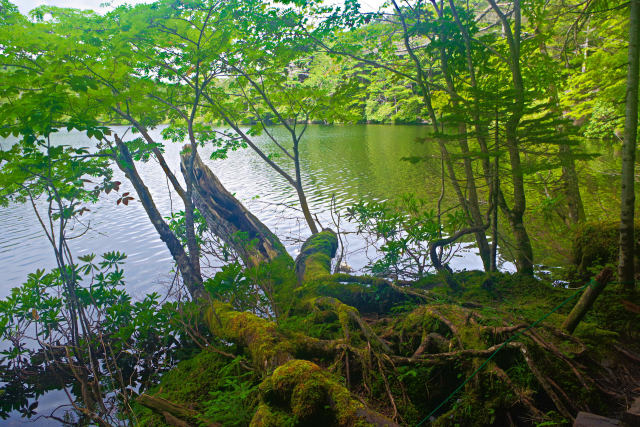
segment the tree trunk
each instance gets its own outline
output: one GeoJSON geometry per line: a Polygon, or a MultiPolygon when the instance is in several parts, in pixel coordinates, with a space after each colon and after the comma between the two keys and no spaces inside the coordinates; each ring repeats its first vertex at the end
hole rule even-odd
{"type": "Polygon", "coordinates": [[[578,177],[575,167],[575,162],[572,156],[572,151],[570,146],[562,143],[559,147],[559,155],[562,165],[562,175],[563,189],[567,204],[569,220],[574,224],[585,221],[586,217],[582,200],[580,193],[578,177]]]}
{"type": "MultiPolygon", "coordinates": [[[[278,238],[231,194],[223,186],[215,175],[202,161],[197,153],[193,163],[193,174],[192,178],[194,203],[204,217],[210,230],[238,253],[247,267],[255,267],[265,262],[269,262],[281,257],[288,259],[293,265],[293,261],[278,238]]],[[[189,159],[191,154],[187,152],[182,155],[181,167],[186,173],[185,164],[189,159]]]]}
{"type": "MultiPolygon", "coordinates": [[[[465,123],[459,123],[459,132],[460,136],[459,142],[463,159],[465,172],[467,183],[467,190],[469,213],[472,219],[472,226],[482,226],[484,223],[484,218],[480,211],[479,201],[477,193],[476,184],[471,157],[466,134],[467,128],[465,123]]],[[[475,236],[480,256],[482,260],[485,271],[490,271],[490,249],[484,229],[475,233],[475,236]]]]}
{"type": "Polygon", "coordinates": [[[295,187],[304,216],[307,223],[312,234],[317,234],[319,231],[310,211],[305,193],[303,188],[302,181],[300,164],[299,149],[298,145],[299,143],[295,134],[293,134],[294,141],[293,152],[294,150],[295,181],[295,187]]]}
{"type": "Polygon", "coordinates": [[[570,334],[572,334],[579,323],[587,312],[592,306],[596,299],[604,289],[611,279],[613,275],[613,271],[609,268],[605,268],[599,273],[590,286],[586,288],[580,299],[576,304],[563,323],[562,327],[570,334]]]}
{"type": "MultiPolygon", "coordinates": [[[[584,208],[579,189],[579,182],[575,167],[575,160],[572,154],[571,146],[567,143],[561,143],[559,146],[559,151],[558,155],[562,166],[562,190],[566,200],[569,220],[570,224],[576,224],[580,222],[584,222],[586,218],[584,208]]],[[[561,117],[563,113],[560,104],[558,93],[558,89],[555,84],[551,84],[549,88],[550,97],[553,103],[551,110],[557,117],[561,117]]],[[[540,43],[540,51],[551,60],[552,58],[542,37],[540,43]]],[[[557,133],[562,134],[565,132],[564,126],[558,125],[556,128],[557,133]]],[[[536,27],[536,35],[541,32],[536,27]]],[[[588,47],[588,35],[586,42],[588,47]]],[[[586,47],[585,49],[585,61],[586,59],[586,47]]]]}
{"type": "Polygon", "coordinates": [[[306,196],[302,187],[302,183],[298,182],[296,186],[296,191],[298,195],[299,200],[302,212],[312,234],[317,234],[319,231],[310,211],[307,200],[306,196]]]}
{"type": "Polygon", "coordinates": [[[490,268],[490,272],[497,272],[498,270],[497,266],[498,244],[498,225],[499,203],[500,182],[499,181],[499,160],[496,156],[495,163],[494,174],[492,180],[492,204],[493,210],[491,222],[491,229],[492,241],[491,245],[490,268]]]}
{"type": "Polygon", "coordinates": [[[125,174],[132,184],[151,222],[154,226],[161,239],[165,243],[177,265],[182,275],[185,284],[189,290],[192,296],[197,297],[201,295],[203,290],[202,285],[202,278],[199,272],[193,268],[191,261],[177,237],[166,223],[154,202],[150,192],[139,175],[136,168],[133,160],[127,147],[120,138],[116,134],[115,138],[119,153],[118,166],[125,174]]]}
{"type": "Polygon", "coordinates": [[[631,0],[629,38],[627,86],[624,137],[622,153],[621,198],[620,235],[619,265],[618,270],[619,280],[627,287],[632,289],[635,285],[634,252],[635,252],[634,223],[635,193],[634,187],[635,173],[635,156],[638,120],[639,45],[640,41],[640,0],[631,0]]]}
{"type": "Polygon", "coordinates": [[[521,164],[518,129],[522,117],[524,113],[525,99],[525,91],[520,62],[521,34],[521,1],[517,0],[513,1],[513,10],[511,14],[513,18],[513,31],[509,19],[494,0],[488,1],[502,23],[509,49],[509,65],[511,72],[511,78],[514,95],[514,101],[511,109],[511,113],[505,125],[506,145],[509,156],[513,186],[513,197],[514,201],[512,209],[507,209],[506,203],[500,203],[507,214],[512,228],[516,248],[515,253],[518,272],[529,275],[533,275],[533,253],[530,240],[523,221],[524,214],[526,210],[526,197],[524,185],[524,176],[521,164]]]}
{"type": "MultiPolygon", "coordinates": [[[[463,206],[467,206],[467,213],[470,217],[472,222],[471,226],[480,226],[484,224],[484,219],[480,211],[479,201],[477,191],[473,167],[473,160],[470,153],[467,135],[467,126],[463,119],[458,118],[459,121],[458,126],[459,144],[463,160],[464,168],[466,179],[466,188],[467,200],[460,200],[463,206]]],[[[447,53],[444,47],[444,42],[447,38],[447,33],[439,35],[441,41],[439,50],[442,69],[449,91],[454,98],[453,103],[453,109],[459,113],[461,117],[465,116],[459,110],[459,103],[456,97],[458,96],[454,82],[448,63],[447,53]]],[[[488,272],[490,269],[490,248],[486,237],[486,233],[482,230],[475,233],[476,242],[478,246],[479,254],[482,260],[484,269],[488,272]]],[[[442,19],[442,10],[436,8],[440,19],[442,19]]]]}

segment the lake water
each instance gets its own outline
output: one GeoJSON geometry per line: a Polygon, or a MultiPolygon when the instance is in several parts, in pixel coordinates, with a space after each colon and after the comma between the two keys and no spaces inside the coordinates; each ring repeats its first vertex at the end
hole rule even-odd
{"type": "MultiPolygon", "coordinates": [[[[309,126],[301,146],[303,178],[311,210],[325,226],[332,226],[330,211],[331,199],[335,196],[336,209],[341,212],[358,201],[393,199],[404,193],[412,193],[436,201],[440,193],[438,149],[433,142],[425,141],[427,129],[419,126],[356,125],[352,126],[316,126],[309,126]],[[410,156],[421,156],[435,160],[413,164],[401,159],[410,156]]],[[[148,219],[140,203],[135,201],[126,206],[115,204],[118,196],[113,193],[101,198],[81,220],[91,225],[91,230],[70,244],[76,255],[117,250],[126,253],[128,257],[125,267],[127,286],[136,295],[157,289],[170,280],[173,263],[171,256],[148,219]]],[[[208,160],[211,149],[203,148],[201,155],[228,190],[233,193],[255,214],[284,240],[293,254],[300,247],[297,238],[305,238],[308,234],[302,217],[297,208],[297,197],[294,190],[250,149],[233,152],[224,160],[208,160]]],[[[0,285],[0,297],[6,295],[12,287],[20,285],[35,268],[54,268],[54,258],[30,205],[14,204],[0,210],[0,269],[3,279],[0,285]]],[[[176,195],[170,196],[165,178],[158,164],[153,161],[138,164],[138,169],[151,191],[158,207],[165,215],[182,208],[176,195]]],[[[348,261],[353,268],[362,268],[368,261],[363,242],[352,234],[348,239],[348,249],[352,254],[348,261]]],[[[54,142],[75,146],[87,146],[91,144],[81,132],[55,134],[54,142]]],[[[165,158],[179,177],[179,153],[181,145],[168,142],[165,158]]],[[[453,262],[456,268],[481,268],[481,262],[470,250],[453,262]]],[[[264,137],[257,137],[266,152],[275,153],[277,148],[264,137]]],[[[120,192],[133,191],[127,180],[116,170],[116,178],[123,182],[120,192]]],[[[343,221],[342,225],[353,231],[353,225],[343,221]]],[[[280,159],[287,171],[293,167],[280,159]]],[[[160,128],[152,132],[159,139],[160,128]]],[[[84,228],[78,225],[77,232],[84,228]]],[[[126,128],[115,128],[122,132],[126,128]]],[[[277,135],[282,129],[275,129],[277,135]]]]}

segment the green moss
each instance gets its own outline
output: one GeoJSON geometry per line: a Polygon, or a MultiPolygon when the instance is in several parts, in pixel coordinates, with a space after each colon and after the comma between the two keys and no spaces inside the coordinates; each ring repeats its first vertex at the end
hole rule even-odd
{"type": "MultiPolygon", "coordinates": [[[[387,386],[393,395],[403,424],[415,424],[441,403],[485,358],[466,356],[422,364],[397,365],[387,371],[386,383],[376,367],[372,354],[381,352],[371,331],[383,338],[397,355],[410,357],[429,333],[435,332],[423,354],[448,352],[462,349],[484,349],[503,342],[509,333],[496,334],[493,328],[534,322],[576,292],[525,276],[469,271],[454,274],[459,289],[434,285],[428,294],[435,297],[410,311],[399,313],[390,310],[400,301],[375,302],[375,298],[402,299],[403,294],[376,278],[359,278],[356,284],[343,275],[325,275],[295,289],[291,294],[296,303],[288,317],[279,319],[278,324],[248,313],[235,312],[228,304],[214,302],[205,310],[207,323],[216,337],[235,343],[264,377],[259,387],[260,400],[251,422],[252,426],[360,425],[364,408],[341,383],[341,378],[318,366],[332,366],[332,371],[343,372],[345,365],[343,347],[348,328],[350,348],[365,351],[350,350],[350,387],[380,413],[390,413],[387,386]],[[365,313],[365,307],[383,316],[369,323],[364,334],[351,315],[365,313]],[[348,301],[359,301],[361,307],[353,307],[348,301]],[[457,331],[454,337],[448,325],[457,331]]],[[[515,420],[530,419],[531,415],[521,396],[525,396],[553,422],[562,422],[553,403],[517,348],[506,347],[443,408],[435,425],[504,425],[511,415],[515,420]],[[505,382],[497,366],[509,376],[511,385],[505,382]]],[[[615,345],[621,343],[626,332],[636,337],[640,322],[636,314],[623,313],[622,299],[640,305],[637,296],[624,294],[615,286],[609,286],[575,332],[586,346],[562,337],[557,330],[574,303],[569,303],[535,329],[536,335],[572,359],[615,361],[615,345]]],[[[524,344],[541,373],[556,382],[577,405],[588,405],[607,415],[612,404],[600,391],[583,386],[565,360],[544,349],[529,334],[516,338],[524,344]]],[[[589,364],[577,367],[587,375],[594,373],[589,364]]]]}
{"type": "Polygon", "coordinates": [[[296,273],[300,283],[307,282],[330,274],[331,261],[335,255],[338,245],[338,240],[336,234],[332,230],[326,229],[310,237],[303,245],[300,253],[296,260],[296,273]]]}
{"type": "Polygon", "coordinates": [[[620,284],[612,283],[605,288],[576,330],[576,335],[583,339],[594,348],[605,348],[621,338],[628,346],[632,346],[636,351],[640,351],[640,314],[631,307],[640,307],[640,292],[635,292],[620,284]]]}
{"type": "MultiPolygon", "coordinates": [[[[146,392],[150,395],[161,397],[179,405],[204,413],[209,396],[209,391],[219,388],[220,384],[218,372],[228,363],[228,359],[224,359],[216,353],[208,351],[203,351],[196,356],[181,362],[174,368],[163,375],[159,384],[146,392]]],[[[139,404],[135,404],[134,409],[140,426],[162,426],[166,425],[164,418],[139,404]]]]}
{"type": "Polygon", "coordinates": [[[228,304],[213,300],[205,311],[205,316],[206,323],[214,336],[234,342],[246,348],[255,366],[265,371],[282,363],[290,358],[294,348],[290,340],[280,334],[275,323],[257,316],[251,313],[236,311],[228,304]]]}
{"type": "Polygon", "coordinates": [[[278,410],[274,410],[265,404],[260,404],[250,424],[251,427],[292,427],[296,426],[296,419],[286,412],[278,410]]]}
{"type": "Polygon", "coordinates": [[[279,422],[294,426],[351,426],[359,424],[358,410],[364,408],[361,403],[351,398],[349,391],[327,372],[314,363],[303,360],[292,360],[277,368],[260,386],[263,403],[256,414],[251,426],[275,426],[279,422]]]}
{"type": "MultiPolygon", "coordinates": [[[[619,222],[587,222],[576,227],[574,231],[572,254],[572,262],[575,267],[575,274],[573,278],[582,280],[586,280],[595,274],[605,265],[617,265],[619,252],[619,222]]],[[[635,263],[637,269],[640,265],[640,245],[636,244],[635,263]]],[[[635,225],[636,230],[640,230],[640,221],[637,221],[635,225]]]]}
{"type": "Polygon", "coordinates": [[[393,290],[387,282],[378,278],[369,276],[359,276],[356,284],[352,276],[345,274],[335,274],[329,279],[311,284],[310,294],[334,297],[346,304],[355,308],[361,313],[384,313],[389,312],[392,308],[405,303],[420,303],[422,301],[414,297],[409,297],[393,290]]]}
{"type": "Polygon", "coordinates": [[[269,262],[260,263],[259,266],[245,269],[245,276],[259,285],[268,295],[273,297],[272,301],[278,314],[285,313],[289,310],[293,303],[294,294],[293,291],[297,284],[297,279],[295,273],[295,267],[292,259],[285,251],[285,254],[280,255],[269,262]]]}

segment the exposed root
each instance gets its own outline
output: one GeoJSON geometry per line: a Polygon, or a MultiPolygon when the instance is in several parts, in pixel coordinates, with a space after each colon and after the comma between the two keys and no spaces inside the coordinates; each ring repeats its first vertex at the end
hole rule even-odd
{"type": "Polygon", "coordinates": [[[574,417],[571,412],[567,409],[565,405],[555,392],[547,378],[537,367],[532,359],[528,350],[524,344],[514,341],[509,344],[519,349],[531,371],[535,376],[538,381],[561,414],[568,419],[573,421],[574,417]]]}
{"type": "Polygon", "coordinates": [[[358,327],[368,341],[373,343],[379,347],[385,352],[390,353],[391,351],[388,344],[379,337],[371,328],[359,315],[358,311],[354,308],[347,305],[334,298],[328,297],[321,297],[316,300],[316,304],[324,304],[333,308],[337,313],[343,328],[348,329],[348,320],[353,321],[358,327]]]}
{"type": "Polygon", "coordinates": [[[149,395],[144,393],[137,398],[138,403],[162,414],[170,424],[180,427],[191,425],[203,425],[209,427],[220,427],[222,424],[210,422],[206,420],[197,412],[188,408],[178,405],[163,398],[149,395]]]}
{"type": "Polygon", "coordinates": [[[523,392],[516,386],[508,375],[502,369],[495,365],[491,367],[493,373],[494,373],[509,386],[512,391],[518,396],[519,402],[523,404],[534,418],[535,420],[539,421],[543,421],[547,419],[546,415],[536,407],[533,401],[530,396],[523,392]]]}
{"type": "Polygon", "coordinates": [[[551,343],[544,341],[540,336],[540,335],[533,330],[529,330],[526,335],[530,337],[535,342],[543,348],[550,352],[565,363],[572,371],[581,383],[584,388],[588,389],[589,387],[586,382],[584,377],[575,366],[556,346],[551,343]]]}

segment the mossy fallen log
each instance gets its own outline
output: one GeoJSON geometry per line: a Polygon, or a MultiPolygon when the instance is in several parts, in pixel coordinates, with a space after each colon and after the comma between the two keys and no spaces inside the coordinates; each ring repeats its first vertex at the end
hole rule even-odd
{"type": "Polygon", "coordinates": [[[569,334],[572,334],[579,323],[583,318],[587,312],[593,305],[595,301],[613,277],[613,270],[609,268],[604,268],[585,290],[581,297],[567,317],[562,326],[569,334]]]}

